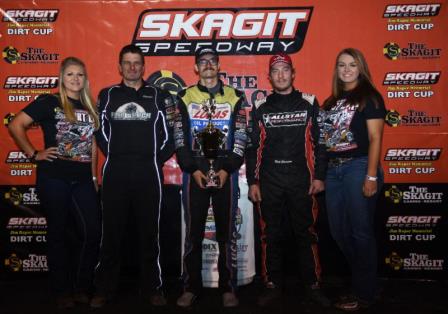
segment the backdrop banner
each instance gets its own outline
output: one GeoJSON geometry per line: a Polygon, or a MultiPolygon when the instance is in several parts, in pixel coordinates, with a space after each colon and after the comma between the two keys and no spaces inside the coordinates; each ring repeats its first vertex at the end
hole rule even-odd
{"type": "MultiPolygon", "coordinates": [[[[448,139],[447,81],[448,16],[446,0],[378,0],[372,1],[340,0],[336,1],[316,0],[243,0],[237,3],[227,0],[120,1],[70,0],[2,0],[0,4],[0,48],[2,52],[0,79],[0,114],[4,120],[0,130],[0,244],[1,274],[14,277],[46,272],[45,237],[46,228],[45,209],[39,208],[35,185],[35,166],[16,145],[8,133],[7,125],[21,109],[41,94],[55,92],[58,84],[58,71],[61,61],[70,55],[85,60],[94,96],[103,88],[121,81],[118,71],[118,53],[125,44],[134,43],[144,51],[146,65],[145,80],[169,90],[173,95],[185,87],[196,83],[198,78],[194,71],[194,51],[200,47],[212,47],[220,53],[220,77],[225,83],[244,91],[250,106],[271,92],[268,76],[268,59],[276,52],[290,53],[296,70],[295,87],[304,92],[315,94],[321,103],[329,96],[336,54],[343,48],[352,47],[359,49],[365,54],[376,86],[384,97],[388,111],[381,157],[386,182],[378,203],[377,214],[380,271],[384,276],[412,278],[438,278],[446,264],[446,248],[442,225],[447,227],[448,139]]],[[[173,157],[164,167],[166,184],[181,184],[181,172],[173,157]]],[[[42,131],[34,124],[27,134],[37,149],[43,148],[42,131]]],[[[251,221],[252,205],[245,200],[240,206],[244,223],[251,221]]],[[[241,247],[254,245],[247,238],[241,247]]]]}

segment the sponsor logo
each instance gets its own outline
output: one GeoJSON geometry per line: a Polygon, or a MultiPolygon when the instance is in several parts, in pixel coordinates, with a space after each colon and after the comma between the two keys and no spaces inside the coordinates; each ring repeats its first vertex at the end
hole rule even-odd
{"type": "Polygon", "coordinates": [[[433,204],[437,203],[438,204],[442,203],[443,196],[443,192],[430,192],[428,187],[409,186],[407,190],[401,191],[396,185],[392,185],[389,189],[385,191],[385,196],[391,201],[396,204],[402,202],[406,204],[410,203],[415,204],[428,203],[433,204]]]}
{"type": "Polygon", "coordinates": [[[204,238],[209,240],[212,241],[216,241],[216,229],[213,211],[213,208],[210,206],[208,210],[206,221],[204,238]]]}
{"type": "Polygon", "coordinates": [[[301,126],[306,124],[307,115],[307,111],[299,111],[295,112],[273,113],[263,114],[263,121],[266,128],[275,127],[284,127],[301,126]]]}
{"type": "Polygon", "coordinates": [[[54,9],[42,10],[10,9],[4,11],[4,12],[2,22],[7,22],[7,28],[6,33],[7,35],[22,36],[34,35],[39,36],[47,36],[53,34],[54,30],[51,23],[56,21],[60,10],[54,9]]]}
{"type": "Polygon", "coordinates": [[[401,48],[398,44],[391,42],[385,45],[383,49],[383,53],[385,57],[391,60],[404,59],[429,59],[440,58],[442,49],[440,48],[428,48],[426,44],[422,43],[416,43],[412,42],[408,44],[405,48],[401,48]]]}
{"type": "Polygon", "coordinates": [[[442,148],[391,148],[388,149],[384,158],[385,161],[434,161],[439,159],[441,154],[442,148]]]}
{"type": "Polygon", "coordinates": [[[43,36],[47,36],[52,34],[54,30],[51,28],[36,28],[32,29],[28,28],[17,28],[13,27],[7,29],[7,35],[27,36],[33,34],[31,35],[43,36]]]}
{"type": "Polygon", "coordinates": [[[6,164],[17,163],[32,163],[31,159],[22,151],[9,151],[5,161],[6,164]]]}
{"type": "Polygon", "coordinates": [[[146,80],[147,83],[154,85],[162,89],[170,92],[174,96],[186,87],[184,80],[180,76],[175,73],[171,71],[165,70],[161,70],[151,74],[146,80]]]}
{"type": "Polygon", "coordinates": [[[4,89],[52,89],[58,86],[58,76],[8,76],[5,81],[4,85],[4,89]]]}
{"type": "Polygon", "coordinates": [[[47,222],[45,217],[11,217],[8,222],[7,229],[19,228],[26,227],[31,227],[46,228],[46,226],[47,222]]]}
{"type": "Polygon", "coordinates": [[[440,13],[441,4],[437,3],[431,4],[419,4],[387,5],[383,14],[383,18],[404,17],[431,17],[436,16],[440,13]]]}
{"type": "Polygon", "coordinates": [[[386,57],[390,59],[395,60],[397,59],[401,52],[401,51],[400,47],[396,44],[392,42],[386,44],[383,49],[383,53],[386,57]]]}
{"type": "Polygon", "coordinates": [[[30,235],[27,233],[36,233],[36,231],[11,231],[9,238],[10,243],[30,243],[34,242],[39,243],[43,243],[47,242],[46,237],[46,235],[39,235],[41,234],[34,235],[30,235]]]}
{"type": "Polygon", "coordinates": [[[444,259],[433,259],[427,254],[409,253],[408,257],[402,258],[397,252],[392,252],[389,256],[385,258],[385,263],[390,266],[394,270],[409,270],[413,271],[420,270],[443,270],[444,259]]]}
{"type": "Polygon", "coordinates": [[[440,126],[442,118],[441,116],[429,116],[426,112],[422,111],[418,111],[413,109],[409,109],[405,115],[401,115],[397,110],[392,109],[387,112],[385,120],[388,125],[392,127],[403,126],[440,126]]]}
{"type": "Polygon", "coordinates": [[[434,229],[442,218],[441,216],[389,216],[387,221],[385,225],[388,231],[388,237],[389,241],[411,241],[413,240],[421,242],[432,241],[436,239],[438,232],[434,229]]]}
{"type": "Polygon", "coordinates": [[[4,264],[5,266],[14,272],[17,272],[21,270],[22,266],[22,260],[14,253],[9,256],[9,257],[5,259],[4,264]]]}
{"type": "Polygon", "coordinates": [[[12,253],[10,257],[5,259],[4,265],[15,273],[20,271],[27,272],[44,272],[48,271],[47,260],[46,255],[28,254],[27,258],[23,259],[19,258],[16,254],[12,253]]]}
{"type": "Polygon", "coordinates": [[[59,14],[59,9],[41,9],[43,10],[35,9],[6,9],[4,13],[2,21],[5,22],[21,23],[24,22],[55,22],[59,14]]]}
{"type": "Polygon", "coordinates": [[[407,31],[411,30],[420,31],[424,31],[431,30],[435,28],[435,24],[430,22],[432,20],[429,18],[411,18],[401,19],[397,18],[399,19],[390,19],[388,20],[387,29],[389,31],[407,31]]]}
{"type": "Polygon", "coordinates": [[[411,97],[418,98],[429,98],[433,97],[435,93],[432,89],[432,85],[438,84],[441,74],[440,70],[433,72],[387,72],[383,81],[383,85],[387,86],[387,98],[407,98],[411,97]]]}
{"type": "Polygon", "coordinates": [[[149,56],[194,55],[195,51],[201,47],[209,47],[215,49],[220,55],[253,54],[260,55],[278,52],[295,53],[299,51],[303,45],[314,7],[292,7],[290,8],[271,8],[239,9],[225,8],[207,9],[145,10],[140,14],[134,34],[133,43],[140,47],[145,55],[149,56]]]}
{"type": "Polygon", "coordinates": [[[143,107],[137,103],[133,102],[131,102],[123,105],[119,107],[116,111],[111,113],[111,116],[113,120],[124,120],[131,121],[129,120],[138,121],[148,121],[151,117],[151,113],[147,113],[143,107]]]}
{"type": "MultiPolygon", "coordinates": [[[[401,241],[405,242],[414,240],[417,241],[421,241],[428,242],[432,241],[436,239],[436,235],[434,234],[395,234],[391,232],[388,237],[389,241],[393,241],[396,242],[401,241]]],[[[430,232],[433,230],[427,230],[430,232]]]]}
{"type": "Polygon", "coordinates": [[[16,64],[20,59],[20,54],[18,50],[12,46],[8,46],[4,48],[2,54],[3,60],[11,64],[16,64]]]}
{"type": "Polygon", "coordinates": [[[5,164],[9,165],[10,169],[10,176],[30,176],[33,174],[33,170],[36,168],[36,164],[33,163],[24,152],[20,151],[9,151],[5,161],[5,164]]]}
{"type": "Polygon", "coordinates": [[[385,77],[383,81],[383,85],[433,85],[438,83],[441,73],[440,71],[436,71],[432,72],[392,72],[386,73],[385,77]]]}
{"type": "Polygon", "coordinates": [[[386,223],[386,227],[401,227],[405,228],[420,227],[435,227],[442,217],[440,216],[389,216],[386,223]]]}
{"type": "Polygon", "coordinates": [[[440,13],[441,4],[433,3],[435,4],[419,4],[387,5],[383,14],[383,18],[387,18],[387,31],[408,31],[412,30],[417,31],[426,31],[434,29],[436,25],[431,19],[440,13]]]}
{"type": "Polygon", "coordinates": [[[9,46],[4,48],[3,53],[2,53],[4,61],[10,64],[24,63],[27,64],[36,64],[40,63],[49,64],[53,64],[58,62],[60,57],[60,53],[48,52],[43,48],[27,47],[23,52],[19,52],[15,47],[9,46]]]}
{"type": "Polygon", "coordinates": [[[11,203],[16,206],[23,205],[37,205],[41,204],[37,196],[36,190],[37,189],[33,187],[29,187],[27,192],[21,193],[17,188],[13,187],[10,190],[4,194],[4,198],[11,203]]]}
{"type": "Polygon", "coordinates": [[[14,119],[15,115],[14,113],[7,113],[4,118],[3,120],[3,124],[7,127],[8,127],[9,123],[14,119]]]}
{"type": "Polygon", "coordinates": [[[258,77],[255,75],[244,75],[232,74],[225,72],[220,72],[219,75],[221,80],[227,84],[244,92],[249,103],[248,106],[250,109],[251,105],[259,104],[265,99],[267,95],[267,91],[265,90],[258,89],[258,77]]]}
{"type": "MultiPolygon", "coordinates": [[[[215,104],[215,111],[212,115],[212,119],[217,120],[229,120],[231,116],[231,108],[230,104],[226,103],[222,104],[215,104]]],[[[189,108],[190,113],[190,117],[195,120],[207,120],[208,122],[208,114],[206,111],[202,109],[202,105],[198,104],[192,104],[189,108]]]]}

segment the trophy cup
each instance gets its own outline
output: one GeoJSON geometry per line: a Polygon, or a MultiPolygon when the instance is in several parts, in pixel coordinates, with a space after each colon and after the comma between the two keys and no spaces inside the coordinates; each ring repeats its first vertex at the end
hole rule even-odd
{"type": "Polygon", "coordinates": [[[208,188],[218,187],[220,185],[219,178],[216,173],[214,167],[214,161],[218,156],[218,152],[220,148],[224,141],[225,136],[223,132],[215,127],[212,121],[212,118],[215,113],[216,107],[214,99],[209,99],[204,101],[201,109],[206,113],[208,120],[207,126],[200,131],[197,136],[198,138],[201,152],[208,161],[209,163],[209,169],[206,175],[207,178],[205,183],[205,187],[208,188]]]}

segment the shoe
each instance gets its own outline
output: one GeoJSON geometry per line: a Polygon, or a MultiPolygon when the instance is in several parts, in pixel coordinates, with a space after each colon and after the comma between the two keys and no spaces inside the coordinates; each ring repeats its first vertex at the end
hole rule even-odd
{"type": "Polygon", "coordinates": [[[331,306],[331,302],[327,296],[323,293],[321,288],[317,285],[312,285],[314,286],[307,287],[306,292],[307,290],[307,295],[310,301],[321,306],[325,308],[327,308],[331,306]]]}
{"type": "Polygon", "coordinates": [[[107,300],[106,296],[102,295],[94,295],[90,301],[89,305],[91,306],[89,307],[96,309],[104,307],[108,300],[107,300]]]}
{"type": "Polygon", "coordinates": [[[78,292],[80,293],[76,293],[73,295],[73,299],[75,303],[85,304],[89,304],[89,298],[87,294],[82,292],[78,292]]]}
{"type": "Polygon", "coordinates": [[[350,295],[343,298],[341,298],[334,306],[338,309],[343,311],[352,312],[357,311],[362,308],[364,309],[369,307],[372,304],[368,302],[355,297],[356,296],[350,295]]]}
{"type": "Polygon", "coordinates": [[[234,292],[225,292],[222,296],[222,300],[224,308],[225,307],[235,307],[239,305],[239,301],[234,292]]]}
{"type": "Polygon", "coordinates": [[[157,292],[159,293],[154,294],[149,297],[150,304],[154,306],[165,306],[167,303],[167,301],[163,293],[161,292],[157,292]]]}
{"type": "Polygon", "coordinates": [[[57,296],[56,302],[57,308],[61,310],[72,308],[75,306],[74,300],[73,300],[72,296],[68,295],[63,295],[58,297],[57,296]]]}
{"type": "Polygon", "coordinates": [[[337,302],[334,306],[338,309],[343,311],[352,312],[357,311],[361,308],[359,302],[355,299],[348,300],[348,299],[346,300],[337,302]]]}
{"type": "Polygon", "coordinates": [[[176,304],[180,307],[186,308],[191,306],[195,300],[197,296],[191,292],[187,292],[189,291],[185,292],[177,299],[177,300],[176,304]]]}
{"type": "Polygon", "coordinates": [[[267,285],[264,289],[262,293],[258,298],[257,301],[257,305],[262,307],[266,306],[281,297],[281,292],[280,288],[275,286],[276,285],[267,285]]]}

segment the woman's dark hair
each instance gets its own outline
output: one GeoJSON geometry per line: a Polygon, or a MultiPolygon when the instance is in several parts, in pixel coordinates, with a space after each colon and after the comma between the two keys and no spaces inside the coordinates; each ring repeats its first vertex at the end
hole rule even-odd
{"type": "Polygon", "coordinates": [[[361,111],[365,108],[367,99],[371,100],[377,108],[383,100],[381,95],[374,86],[366,60],[363,54],[358,50],[354,48],[345,48],[337,54],[332,81],[332,93],[330,97],[326,99],[323,106],[326,111],[335,106],[336,102],[343,94],[347,92],[344,88],[344,83],[338,78],[338,62],[341,55],[345,54],[353,57],[358,67],[359,75],[357,83],[354,89],[350,90],[346,98],[348,103],[353,104],[359,104],[358,110],[361,111]]]}

